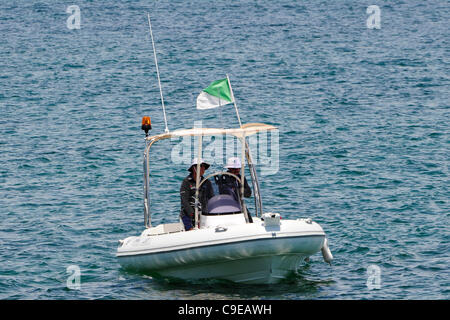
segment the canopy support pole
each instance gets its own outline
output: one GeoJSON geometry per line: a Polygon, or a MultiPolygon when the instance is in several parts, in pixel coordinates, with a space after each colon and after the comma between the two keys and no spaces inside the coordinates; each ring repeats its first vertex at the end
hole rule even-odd
{"type": "MultiPolygon", "coordinates": [[[[198,224],[199,220],[199,210],[198,212],[199,196],[200,176],[200,168],[202,163],[201,159],[202,151],[202,134],[197,137],[199,138],[198,145],[198,152],[196,170],[196,182],[195,201],[195,205],[194,203],[195,209],[195,224],[194,229],[198,229],[199,228],[198,224]]],[[[204,208],[201,209],[204,210],[204,208]]]]}
{"type": "Polygon", "coordinates": [[[247,209],[245,205],[244,196],[244,191],[245,179],[244,175],[245,171],[245,150],[246,144],[245,135],[244,132],[242,138],[240,138],[241,144],[241,169],[240,173],[241,185],[240,192],[241,196],[240,196],[242,211],[243,211],[246,222],[249,223],[250,221],[250,217],[249,217],[247,209]]]}
{"type": "Polygon", "coordinates": [[[148,142],[146,139],[146,146],[144,154],[143,168],[144,174],[144,220],[145,228],[151,228],[150,200],[149,179],[149,152],[150,148],[154,141],[148,142]]]}

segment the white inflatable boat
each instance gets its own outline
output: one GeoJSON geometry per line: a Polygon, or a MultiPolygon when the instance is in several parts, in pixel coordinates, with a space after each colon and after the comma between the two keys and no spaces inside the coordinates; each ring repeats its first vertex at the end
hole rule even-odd
{"type": "MultiPolygon", "coordinates": [[[[237,129],[197,128],[170,132],[146,138],[146,148],[144,154],[144,210],[145,230],[138,236],[132,236],[119,241],[117,252],[118,261],[124,269],[142,272],[158,277],[171,277],[185,279],[202,279],[206,278],[223,279],[243,283],[266,284],[279,282],[292,272],[296,271],[302,261],[321,251],[325,261],[330,263],[332,259],[325,233],[319,225],[309,219],[281,219],[280,213],[263,212],[259,186],[246,137],[259,132],[276,129],[270,125],[253,123],[244,125],[237,129]],[[183,222],[152,226],[150,216],[149,152],[152,145],[157,141],[175,137],[198,136],[198,154],[200,159],[202,154],[202,137],[208,135],[231,135],[240,140],[242,161],[242,175],[243,175],[246,160],[251,174],[255,206],[255,216],[250,217],[244,202],[244,187],[241,183],[241,203],[237,203],[228,195],[218,194],[209,200],[207,209],[202,212],[196,205],[194,230],[185,231],[183,222]]],[[[201,180],[197,175],[196,190],[208,179],[216,176],[233,175],[227,172],[215,172],[201,180]]],[[[243,176],[233,176],[240,183],[243,176]]],[[[180,212],[173,212],[174,218],[180,212]]],[[[199,198],[196,192],[196,203],[199,198]]],[[[197,167],[199,173],[200,161],[197,167]]]]}

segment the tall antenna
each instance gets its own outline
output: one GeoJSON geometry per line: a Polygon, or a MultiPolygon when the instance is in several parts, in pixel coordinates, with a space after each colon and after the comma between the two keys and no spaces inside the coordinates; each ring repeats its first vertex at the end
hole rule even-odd
{"type": "Polygon", "coordinates": [[[169,132],[166,115],[164,102],[161,84],[160,79],[158,64],[157,60],[156,51],[153,38],[151,23],[150,17],[149,13],[147,13],[148,17],[149,28],[151,37],[152,44],[154,55],[155,62],[157,74],[158,81],[160,92],[162,106],[163,110],[165,125],[165,132],[167,133],[169,132]]]}

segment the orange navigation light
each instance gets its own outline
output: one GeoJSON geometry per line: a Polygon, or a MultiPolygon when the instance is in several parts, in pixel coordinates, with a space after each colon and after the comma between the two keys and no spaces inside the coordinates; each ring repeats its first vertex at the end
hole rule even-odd
{"type": "Polygon", "coordinates": [[[144,116],[142,119],[142,124],[141,129],[145,131],[146,135],[147,137],[148,135],[148,131],[151,130],[151,118],[147,116],[144,116]]]}
{"type": "Polygon", "coordinates": [[[144,116],[142,119],[142,125],[151,125],[151,118],[147,116],[144,116]]]}

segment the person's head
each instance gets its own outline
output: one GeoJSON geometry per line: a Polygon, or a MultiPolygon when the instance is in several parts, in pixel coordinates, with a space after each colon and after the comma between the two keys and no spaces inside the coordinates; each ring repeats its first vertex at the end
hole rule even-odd
{"type": "Polygon", "coordinates": [[[227,165],[224,167],[227,168],[229,172],[235,175],[239,175],[240,173],[241,166],[241,162],[239,158],[235,157],[228,158],[227,165]]]}
{"type": "MultiPolygon", "coordinates": [[[[195,158],[188,170],[193,174],[194,178],[196,177],[197,173],[197,168],[198,160],[199,159],[195,158]]],[[[200,176],[203,176],[204,172],[211,166],[209,164],[200,159],[201,163],[200,168],[200,176]]]]}

